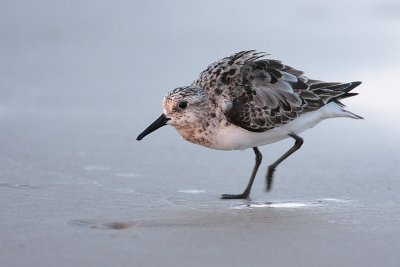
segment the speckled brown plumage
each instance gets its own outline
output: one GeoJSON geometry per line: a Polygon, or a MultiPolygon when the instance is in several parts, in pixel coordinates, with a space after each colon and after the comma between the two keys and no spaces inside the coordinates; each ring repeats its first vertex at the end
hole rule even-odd
{"type": "Polygon", "coordinates": [[[310,80],[303,76],[303,72],[283,64],[277,60],[264,59],[265,53],[250,51],[243,51],[222,59],[208,66],[192,84],[207,91],[210,104],[216,108],[218,106],[223,108],[223,113],[229,122],[250,131],[261,132],[286,124],[303,114],[316,110],[330,102],[349,96],[348,92],[360,84],[360,82],[344,83],[327,83],[315,80],[310,80]]]}

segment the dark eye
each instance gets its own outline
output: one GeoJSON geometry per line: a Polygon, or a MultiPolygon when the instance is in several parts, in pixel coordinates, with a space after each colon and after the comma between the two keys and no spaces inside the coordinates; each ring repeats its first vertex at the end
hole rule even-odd
{"type": "Polygon", "coordinates": [[[187,106],[187,102],[181,101],[183,102],[180,102],[178,106],[179,106],[180,109],[185,109],[187,106]]]}

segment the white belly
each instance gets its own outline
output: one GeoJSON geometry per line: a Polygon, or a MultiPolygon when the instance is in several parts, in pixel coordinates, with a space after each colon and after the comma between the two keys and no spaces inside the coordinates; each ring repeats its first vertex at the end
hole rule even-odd
{"type": "Polygon", "coordinates": [[[320,109],[315,111],[304,114],[286,125],[262,132],[252,132],[236,126],[232,125],[220,128],[211,147],[210,148],[221,150],[243,150],[249,148],[268,144],[282,140],[289,137],[288,133],[292,132],[296,133],[300,133],[309,128],[313,127],[324,119],[336,117],[352,117],[350,115],[335,103],[329,103],[320,109]]]}

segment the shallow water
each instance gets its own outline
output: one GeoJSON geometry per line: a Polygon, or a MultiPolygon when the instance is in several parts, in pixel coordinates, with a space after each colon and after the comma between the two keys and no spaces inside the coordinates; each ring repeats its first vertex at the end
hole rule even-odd
{"type": "Polygon", "coordinates": [[[257,2],[254,7],[241,3],[203,1],[197,4],[180,3],[173,6],[166,2],[110,4],[102,1],[91,4],[78,3],[71,7],[50,1],[33,4],[27,1],[24,10],[11,1],[0,8],[0,55],[0,207],[0,266],[161,266],[382,266],[397,266],[399,260],[400,232],[399,126],[397,109],[400,37],[397,33],[400,25],[399,5],[390,1],[352,1],[327,3],[298,1],[292,4],[257,2]],[[266,167],[293,144],[290,140],[262,147],[263,162],[253,188],[251,201],[218,199],[222,193],[239,193],[245,187],[253,165],[253,151],[233,152],[213,151],[184,142],[171,127],[165,127],[137,143],[136,136],[161,113],[161,100],[166,91],[183,84],[189,84],[206,65],[235,51],[253,48],[265,50],[286,63],[304,70],[312,78],[343,81],[362,80],[363,84],[356,90],[360,95],[345,101],[351,111],[364,116],[365,120],[336,119],[324,122],[303,134],[304,146],[277,169],[272,193],[263,192],[266,167]]]}

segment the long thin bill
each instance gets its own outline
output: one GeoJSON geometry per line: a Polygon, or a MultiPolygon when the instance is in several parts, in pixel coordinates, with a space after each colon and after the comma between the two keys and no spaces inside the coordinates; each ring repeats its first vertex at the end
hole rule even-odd
{"type": "Polygon", "coordinates": [[[142,140],[145,136],[151,133],[161,127],[166,125],[166,124],[169,119],[163,114],[156,120],[140,134],[138,135],[137,139],[138,141],[142,140]]]}

